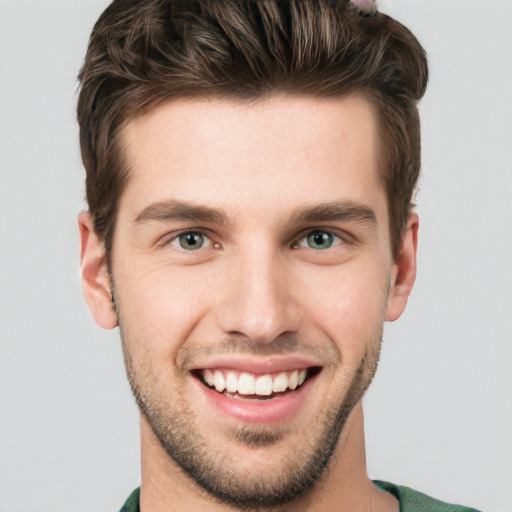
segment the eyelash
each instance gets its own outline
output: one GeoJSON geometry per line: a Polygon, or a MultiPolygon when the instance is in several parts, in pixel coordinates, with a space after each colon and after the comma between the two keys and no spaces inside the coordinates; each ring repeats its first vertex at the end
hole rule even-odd
{"type": "Polygon", "coordinates": [[[160,245],[163,246],[171,245],[176,246],[176,249],[182,252],[196,252],[202,249],[209,248],[220,248],[220,244],[213,242],[211,238],[206,231],[199,229],[189,229],[176,233],[169,237],[164,238],[160,245]],[[187,250],[182,245],[180,248],[180,238],[187,236],[193,235],[202,237],[203,240],[208,242],[207,246],[202,246],[196,249],[191,249],[187,250]]]}
{"type": "Polygon", "coordinates": [[[292,248],[299,249],[303,248],[307,248],[319,251],[330,249],[337,246],[345,241],[343,237],[329,229],[315,228],[308,231],[302,234],[298,241],[292,244],[292,248]],[[308,245],[309,238],[315,235],[326,235],[332,239],[331,243],[328,247],[322,248],[315,248],[308,245]],[[301,244],[305,243],[305,245],[301,244]]]}
{"type": "MultiPolygon", "coordinates": [[[[160,245],[162,246],[173,245],[181,252],[196,252],[202,249],[212,248],[217,249],[222,246],[218,243],[214,243],[210,235],[205,231],[200,229],[194,230],[189,229],[174,234],[170,237],[163,240],[160,245]],[[209,243],[205,246],[203,245],[196,249],[185,249],[180,243],[180,238],[187,235],[193,235],[202,237],[203,240],[209,243]]],[[[329,229],[315,228],[302,233],[290,246],[293,249],[307,248],[318,251],[330,249],[346,242],[345,237],[338,234],[329,229]],[[308,238],[314,235],[326,235],[332,239],[332,243],[328,247],[322,248],[317,248],[311,247],[308,243],[308,238]]]]}

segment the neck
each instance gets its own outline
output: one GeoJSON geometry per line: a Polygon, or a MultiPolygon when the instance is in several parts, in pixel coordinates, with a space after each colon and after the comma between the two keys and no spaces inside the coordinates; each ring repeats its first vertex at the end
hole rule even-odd
{"type": "MultiPolygon", "coordinates": [[[[311,491],[298,501],[275,508],[264,510],[285,512],[300,510],[305,512],[334,510],[341,512],[365,511],[370,512],[395,512],[399,509],[397,500],[389,494],[376,488],[367,475],[364,435],[364,423],[362,405],[358,403],[348,418],[334,454],[328,466],[311,491]]],[[[163,512],[171,509],[176,512],[192,510],[196,511],[221,512],[233,511],[232,505],[221,503],[206,492],[171,459],[156,437],[145,417],[141,414],[141,492],[140,499],[141,511],[163,512]]]]}

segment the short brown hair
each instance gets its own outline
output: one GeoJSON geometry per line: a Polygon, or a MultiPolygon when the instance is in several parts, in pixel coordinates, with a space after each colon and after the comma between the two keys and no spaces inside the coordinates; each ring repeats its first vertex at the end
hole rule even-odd
{"type": "Polygon", "coordinates": [[[413,34],[400,23],[381,13],[365,17],[347,0],[114,0],[100,17],[94,27],[79,78],[81,86],[78,103],[78,116],[82,157],[86,171],[86,194],[95,229],[104,242],[109,261],[118,203],[128,178],[128,169],[118,142],[119,129],[124,123],[169,98],[212,97],[240,101],[257,99],[280,93],[327,98],[342,97],[358,93],[370,101],[379,124],[381,161],[380,175],[387,191],[392,249],[395,255],[400,245],[402,231],[409,217],[412,197],[420,171],[420,128],[417,104],[426,90],[428,70],[425,52],[413,34]]]}

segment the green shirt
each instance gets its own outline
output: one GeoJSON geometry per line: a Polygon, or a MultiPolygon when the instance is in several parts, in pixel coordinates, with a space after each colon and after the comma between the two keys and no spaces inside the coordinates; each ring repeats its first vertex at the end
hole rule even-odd
{"type": "MultiPolygon", "coordinates": [[[[459,505],[448,504],[432,498],[424,494],[403,486],[397,486],[393,484],[381,481],[374,481],[375,485],[381,489],[390,493],[397,498],[400,504],[400,512],[479,512],[475,509],[469,508],[459,505]]],[[[119,512],[140,512],[139,501],[140,488],[137,488],[130,496],[119,512]]]]}

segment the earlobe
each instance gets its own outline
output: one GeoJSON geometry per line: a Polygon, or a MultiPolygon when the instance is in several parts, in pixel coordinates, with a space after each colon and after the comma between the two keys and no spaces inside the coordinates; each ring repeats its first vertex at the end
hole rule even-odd
{"type": "Polygon", "coordinates": [[[95,322],[101,327],[107,329],[111,329],[117,326],[117,315],[111,297],[109,278],[105,255],[104,245],[95,232],[91,216],[88,212],[82,211],[78,217],[81,245],[81,269],[82,285],[84,296],[95,322]]]}
{"type": "Polygon", "coordinates": [[[400,249],[396,257],[392,267],[391,280],[387,306],[385,316],[385,321],[393,321],[399,318],[402,314],[407,304],[408,298],[412,290],[416,276],[416,261],[418,237],[419,219],[417,213],[412,213],[403,234],[400,249]]]}

